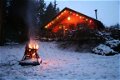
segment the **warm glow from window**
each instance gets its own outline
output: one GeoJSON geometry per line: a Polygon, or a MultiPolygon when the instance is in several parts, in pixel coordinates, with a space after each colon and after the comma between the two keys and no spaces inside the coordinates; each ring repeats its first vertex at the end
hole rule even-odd
{"type": "Polygon", "coordinates": [[[68,17],[67,20],[70,20],[72,18],[68,17]]]}

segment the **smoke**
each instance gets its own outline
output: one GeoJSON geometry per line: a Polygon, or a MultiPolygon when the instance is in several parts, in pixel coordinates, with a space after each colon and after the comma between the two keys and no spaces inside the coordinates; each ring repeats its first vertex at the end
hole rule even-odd
{"type": "Polygon", "coordinates": [[[28,36],[29,36],[29,40],[35,40],[35,38],[37,34],[38,25],[37,24],[37,1],[35,0],[28,0],[27,11],[27,13],[26,20],[29,31],[28,36]]]}

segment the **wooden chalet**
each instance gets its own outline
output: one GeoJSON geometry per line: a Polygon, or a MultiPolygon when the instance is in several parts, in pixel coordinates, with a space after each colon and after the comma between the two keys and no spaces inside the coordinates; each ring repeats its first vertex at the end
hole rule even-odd
{"type": "Polygon", "coordinates": [[[51,32],[55,34],[60,33],[66,34],[64,33],[77,30],[80,30],[83,26],[90,29],[103,29],[104,27],[102,23],[100,21],[90,17],[84,14],[78,12],[66,7],[67,8],[64,8],[61,12],[57,13],[59,14],[57,15],[44,27],[45,29],[46,30],[51,32]]]}

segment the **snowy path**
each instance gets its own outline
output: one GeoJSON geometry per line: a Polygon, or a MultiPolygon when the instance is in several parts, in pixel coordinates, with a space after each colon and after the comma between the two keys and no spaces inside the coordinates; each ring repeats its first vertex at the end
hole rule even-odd
{"type": "Polygon", "coordinates": [[[57,48],[56,46],[57,46],[55,42],[41,42],[40,45],[39,54],[42,58],[43,59],[43,63],[41,65],[37,66],[29,66],[23,67],[19,65],[17,61],[21,60],[22,57],[24,53],[24,45],[7,46],[1,47],[0,48],[0,80],[119,80],[120,78],[120,73],[119,75],[120,68],[119,70],[120,64],[119,66],[120,60],[119,61],[120,55],[110,56],[102,56],[89,53],[81,53],[72,51],[62,50],[57,48]]]}

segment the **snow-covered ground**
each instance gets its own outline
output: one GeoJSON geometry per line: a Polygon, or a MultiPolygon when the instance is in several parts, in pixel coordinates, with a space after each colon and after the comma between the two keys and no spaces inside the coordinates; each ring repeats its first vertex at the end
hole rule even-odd
{"type": "Polygon", "coordinates": [[[17,63],[22,59],[24,53],[24,49],[25,45],[17,45],[9,46],[11,45],[0,47],[0,80],[120,80],[120,68],[119,70],[120,64],[120,53],[119,55],[109,56],[103,56],[90,53],[84,53],[76,52],[68,50],[62,50],[58,48],[56,42],[41,42],[39,43],[40,47],[39,50],[39,54],[43,60],[43,62],[41,65],[35,66],[21,66],[17,63]]]}

